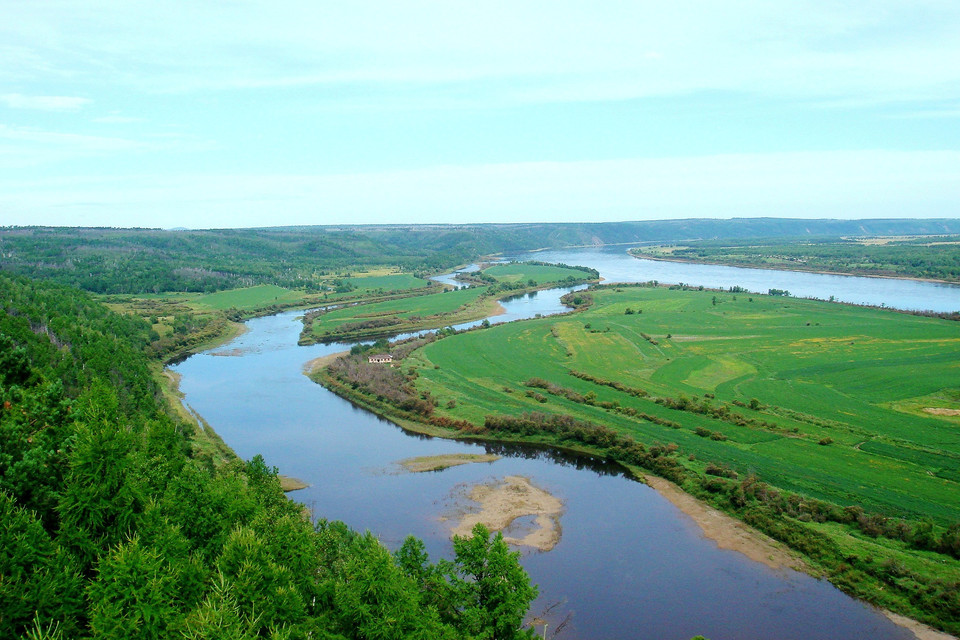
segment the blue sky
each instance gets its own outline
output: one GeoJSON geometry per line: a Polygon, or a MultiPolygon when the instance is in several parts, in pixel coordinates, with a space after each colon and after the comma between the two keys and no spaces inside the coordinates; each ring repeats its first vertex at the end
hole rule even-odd
{"type": "Polygon", "coordinates": [[[237,227],[300,224],[639,220],[696,217],[958,217],[960,211],[960,3],[955,2],[606,2],[326,2],[29,0],[0,1],[0,226],[29,224],[168,227],[237,227]]]}

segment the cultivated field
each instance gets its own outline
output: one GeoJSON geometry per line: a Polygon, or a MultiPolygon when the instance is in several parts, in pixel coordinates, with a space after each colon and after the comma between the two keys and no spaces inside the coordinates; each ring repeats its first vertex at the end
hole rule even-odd
{"type": "Polygon", "coordinates": [[[517,323],[448,338],[426,346],[404,363],[419,365],[418,386],[439,400],[437,414],[482,424],[486,415],[555,412],[606,425],[645,443],[677,444],[685,465],[701,470],[707,462],[727,466],[741,474],[753,473],[773,485],[842,505],[858,504],[870,511],[913,518],[928,516],[944,524],[960,521],[960,424],[955,413],[960,393],[960,323],[814,301],[754,295],[626,287],[596,291],[594,307],[584,313],[517,323]],[[534,377],[575,393],[565,395],[524,384],[534,377]],[[621,382],[620,391],[596,380],[621,382]]]}

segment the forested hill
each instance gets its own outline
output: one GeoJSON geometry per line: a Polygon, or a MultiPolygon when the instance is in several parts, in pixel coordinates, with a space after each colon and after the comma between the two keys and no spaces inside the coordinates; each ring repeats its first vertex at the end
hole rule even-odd
{"type": "Polygon", "coordinates": [[[82,291],[0,274],[0,539],[0,638],[221,638],[228,639],[529,637],[518,629],[536,590],[499,536],[491,540],[483,529],[455,544],[455,560],[429,565],[421,542],[411,538],[393,555],[370,534],[356,534],[340,523],[319,522],[316,526],[282,493],[276,473],[259,458],[214,467],[212,460],[196,453],[191,438],[193,426],[172,419],[161,402],[144,354],[149,328],[142,319],[114,314],[82,291]]]}
{"type": "Polygon", "coordinates": [[[473,260],[482,255],[547,248],[603,244],[751,238],[919,235],[960,233],[960,220],[809,220],[763,218],[724,220],[702,219],[612,223],[437,225],[326,226],[227,230],[177,231],[141,229],[0,227],[0,270],[46,279],[100,293],[146,293],[166,291],[210,291],[267,283],[294,288],[315,287],[317,275],[371,265],[394,264],[408,271],[442,269],[473,260]]]}

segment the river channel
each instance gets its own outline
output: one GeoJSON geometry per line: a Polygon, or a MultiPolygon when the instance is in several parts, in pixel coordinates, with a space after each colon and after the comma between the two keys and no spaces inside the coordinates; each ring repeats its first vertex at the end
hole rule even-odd
{"type": "MultiPolygon", "coordinates": [[[[523,564],[542,594],[530,610],[532,616],[559,602],[547,617],[554,628],[568,614],[571,622],[559,638],[582,639],[621,638],[686,639],[700,633],[711,639],[910,639],[914,634],[888,621],[880,612],[842,593],[827,582],[789,570],[773,570],[738,553],[719,549],[689,518],[651,488],[624,477],[617,467],[533,449],[467,443],[412,435],[314,384],[302,372],[308,360],[349,348],[344,344],[297,346],[301,311],[250,320],[247,332],[227,345],[192,357],[173,367],[180,375],[185,402],[204,418],[243,459],[262,453],[268,464],[311,485],[290,496],[311,508],[317,517],[342,520],[357,530],[371,529],[389,548],[396,548],[408,534],[423,538],[432,559],[451,556],[450,523],[442,518],[470,505],[465,496],[468,487],[512,475],[524,476],[564,501],[561,542],[548,553],[521,548],[523,564]],[[490,451],[504,456],[494,463],[465,465],[433,473],[400,473],[396,462],[408,457],[490,451]]],[[[767,280],[749,281],[740,273],[728,284],[713,279],[715,267],[635,260],[616,248],[533,253],[534,259],[594,266],[607,281],[673,281],[710,286],[740,285],[752,290],[787,289],[795,294],[942,311],[960,309],[960,288],[897,280],[820,276],[841,281],[835,290],[822,285],[807,293],[791,276],[818,276],[766,270],[767,280]],[[902,299],[886,288],[888,283],[901,285],[902,299]],[[911,307],[915,288],[924,304],[911,307]]],[[[560,312],[563,288],[505,302],[507,313],[490,319],[495,322],[560,312]]]]}

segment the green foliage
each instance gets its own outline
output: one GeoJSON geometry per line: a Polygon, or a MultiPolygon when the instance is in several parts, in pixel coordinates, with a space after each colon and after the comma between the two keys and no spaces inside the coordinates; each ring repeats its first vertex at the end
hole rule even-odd
{"type": "Polygon", "coordinates": [[[76,563],[69,553],[62,549],[44,528],[33,512],[18,506],[8,494],[0,491],[0,557],[0,637],[9,638],[15,637],[33,623],[36,629],[60,622],[59,631],[74,635],[84,620],[83,586],[76,563]]]}
{"type": "Polygon", "coordinates": [[[88,598],[92,604],[90,612],[90,630],[99,638],[120,640],[133,637],[156,639],[168,637],[171,625],[176,622],[182,608],[179,570],[164,559],[162,550],[144,545],[135,537],[116,546],[97,563],[97,577],[88,586],[88,598]]]}
{"type": "Polygon", "coordinates": [[[532,631],[521,628],[525,612],[537,594],[537,588],[529,584],[529,580],[518,562],[519,553],[510,551],[499,532],[491,538],[489,530],[479,522],[473,529],[471,536],[454,538],[455,559],[451,568],[451,586],[461,628],[478,637],[507,640],[525,637],[533,637],[532,631]]]}
{"type": "MultiPolygon", "coordinates": [[[[216,468],[192,457],[185,427],[167,416],[155,392],[144,350],[145,326],[132,319],[120,319],[82,294],[60,287],[0,276],[6,314],[0,316],[0,342],[5,346],[0,397],[0,637],[197,638],[275,638],[450,638],[471,636],[466,619],[458,615],[449,576],[422,557],[413,575],[414,559],[402,566],[371,534],[359,536],[340,523],[318,523],[316,528],[282,492],[276,470],[258,455],[248,462],[236,460],[216,468]]],[[[507,572],[528,586],[525,573],[507,572]]]]}

